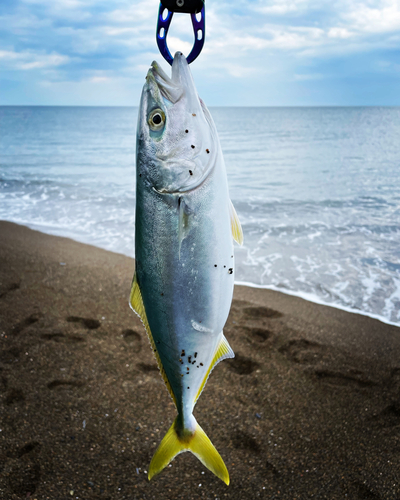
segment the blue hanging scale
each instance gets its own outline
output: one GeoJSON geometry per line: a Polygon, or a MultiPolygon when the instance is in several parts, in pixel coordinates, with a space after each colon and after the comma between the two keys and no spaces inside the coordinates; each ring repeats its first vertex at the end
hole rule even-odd
{"type": "Polygon", "coordinates": [[[187,61],[189,64],[197,58],[203,48],[205,36],[205,11],[204,0],[161,0],[158,16],[157,31],[156,37],[157,39],[157,44],[162,55],[169,64],[172,65],[173,59],[167,45],[167,34],[174,12],[185,13],[190,13],[193,27],[195,41],[192,49],[190,53],[187,57],[187,61]],[[200,20],[196,17],[200,12],[200,20]]]}

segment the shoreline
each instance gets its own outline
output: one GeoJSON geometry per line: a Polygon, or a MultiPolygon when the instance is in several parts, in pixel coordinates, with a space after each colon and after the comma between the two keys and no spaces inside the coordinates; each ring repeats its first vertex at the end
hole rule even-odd
{"type": "MultiPolygon", "coordinates": [[[[279,288],[273,285],[265,285],[244,281],[235,281],[235,286],[246,286],[252,288],[271,290],[287,295],[302,298],[302,299],[312,303],[342,310],[350,313],[357,314],[381,321],[382,323],[394,326],[400,327],[400,319],[397,323],[389,320],[382,315],[356,309],[343,305],[334,303],[326,302],[321,299],[316,295],[306,292],[290,290],[279,288]]],[[[95,245],[89,241],[87,241],[76,239],[70,235],[62,234],[64,231],[57,231],[51,232],[43,231],[39,224],[29,224],[5,220],[4,222],[9,222],[46,234],[53,236],[70,239],[78,243],[94,246],[95,247],[118,255],[122,255],[128,258],[134,258],[132,256],[102,247],[95,245]]],[[[49,226],[44,227],[49,228],[49,226]]]]}
{"type": "Polygon", "coordinates": [[[273,285],[262,285],[254,284],[250,282],[240,281],[235,281],[235,285],[246,286],[252,288],[257,288],[275,291],[283,294],[292,296],[297,297],[312,303],[325,306],[330,307],[354,314],[356,314],[374,319],[386,324],[393,326],[400,327],[400,322],[398,323],[393,322],[380,315],[363,311],[349,307],[338,304],[325,302],[321,300],[316,296],[312,294],[305,292],[300,292],[288,290],[283,290],[273,285]]]}
{"type": "Polygon", "coordinates": [[[140,499],[267,498],[286,500],[313,498],[330,500],[361,499],[397,500],[400,496],[400,333],[397,326],[267,289],[236,285],[231,311],[223,331],[237,357],[221,362],[213,371],[195,409],[195,416],[225,461],[232,482],[228,488],[188,452],[177,457],[165,471],[148,483],[146,470],[157,447],[177,413],[161,379],[142,324],[127,305],[133,270],[133,259],[66,238],[53,236],[2,220],[0,224],[0,380],[0,496],[12,500],[28,498],[43,500],[75,498],[86,500],[140,499]]]}

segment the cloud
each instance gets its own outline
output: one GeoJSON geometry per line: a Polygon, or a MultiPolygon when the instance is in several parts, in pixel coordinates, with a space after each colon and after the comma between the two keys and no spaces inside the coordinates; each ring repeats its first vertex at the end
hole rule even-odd
{"type": "Polygon", "coordinates": [[[380,0],[373,2],[374,6],[367,5],[362,2],[357,2],[352,5],[348,11],[343,16],[344,19],[351,23],[353,27],[363,33],[385,33],[398,30],[400,29],[400,2],[397,0],[380,0]]]}
{"type": "Polygon", "coordinates": [[[20,70],[24,70],[41,69],[60,66],[69,63],[70,58],[67,56],[55,53],[47,54],[40,54],[29,51],[23,52],[18,52],[11,50],[0,50],[0,62],[4,62],[5,67],[20,70]]]}
{"type": "MultiPolygon", "coordinates": [[[[346,71],[351,75],[360,60],[366,65],[363,72],[380,66],[372,60],[390,62],[386,71],[397,75],[394,49],[400,44],[400,0],[337,0],[333,2],[325,0],[241,0],[237,2],[219,1],[206,4],[206,40],[203,52],[193,67],[201,69],[201,76],[211,95],[216,81],[222,82],[234,89],[237,81],[237,93],[242,92],[246,78],[261,89],[266,74],[271,82],[311,80],[323,84],[331,77],[327,62],[354,60],[357,64],[347,64],[346,71]]],[[[118,82],[119,90],[132,84],[138,93],[150,62],[155,58],[161,59],[156,45],[155,36],[159,0],[15,0],[0,3],[0,69],[2,77],[23,82],[28,71],[36,75],[30,82],[53,81],[61,88],[60,82],[74,82],[73,89],[81,82],[87,90],[90,85],[111,88],[113,82],[118,82]]],[[[168,42],[171,52],[178,50],[189,53],[193,44],[193,34],[189,16],[176,14],[172,20],[168,42]]]]}
{"type": "Polygon", "coordinates": [[[291,1],[283,0],[277,0],[274,2],[268,2],[266,6],[264,2],[260,2],[256,5],[252,7],[254,10],[261,13],[271,15],[284,15],[290,13],[296,12],[303,11],[309,7],[311,2],[308,0],[289,0],[291,1]]]}
{"type": "Polygon", "coordinates": [[[297,81],[304,81],[315,80],[319,80],[324,78],[325,77],[321,74],[315,73],[317,74],[295,74],[294,76],[294,80],[297,81]]]}
{"type": "Polygon", "coordinates": [[[159,0],[143,0],[138,2],[129,2],[126,7],[113,9],[104,16],[104,19],[110,22],[114,22],[120,24],[124,24],[132,26],[143,25],[144,22],[149,21],[155,28],[156,16],[158,12],[159,0]]]}
{"type": "Polygon", "coordinates": [[[88,80],[91,82],[96,83],[108,83],[112,82],[112,78],[104,76],[94,76],[88,80]]]}
{"type": "Polygon", "coordinates": [[[345,28],[335,27],[333,27],[328,30],[327,35],[329,38],[346,39],[351,37],[354,36],[354,32],[352,32],[345,28]]]}

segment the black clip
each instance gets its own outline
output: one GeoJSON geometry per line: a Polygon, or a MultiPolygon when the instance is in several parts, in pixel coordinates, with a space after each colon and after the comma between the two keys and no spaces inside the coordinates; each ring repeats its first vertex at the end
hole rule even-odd
{"type": "Polygon", "coordinates": [[[156,37],[158,46],[161,53],[168,63],[172,66],[173,58],[168,48],[166,40],[168,31],[172,18],[174,12],[185,13],[190,13],[195,39],[193,48],[187,58],[189,64],[197,58],[203,48],[205,36],[205,11],[204,0],[161,0],[158,16],[157,31],[156,37]],[[200,12],[200,20],[196,17],[200,12]]]}

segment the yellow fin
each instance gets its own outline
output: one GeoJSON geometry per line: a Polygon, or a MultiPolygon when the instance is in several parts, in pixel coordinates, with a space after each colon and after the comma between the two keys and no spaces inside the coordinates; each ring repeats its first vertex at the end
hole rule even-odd
{"type": "Polygon", "coordinates": [[[221,457],[202,428],[195,421],[195,430],[193,434],[180,437],[178,433],[179,431],[178,417],[177,417],[158,447],[151,461],[148,474],[148,479],[151,480],[155,475],[159,473],[179,454],[186,451],[192,452],[207,468],[228,485],[230,481],[228,471],[221,457]]]}
{"type": "Polygon", "coordinates": [[[132,310],[138,315],[142,322],[144,326],[146,331],[162,377],[166,385],[171,397],[176,405],[176,399],[174,394],[170,383],[163,367],[162,362],[157,349],[151,332],[143,302],[141,291],[137,280],[137,276],[135,272],[132,284],[130,296],[129,304],[132,310]]]}
{"type": "Polygon", "coordinates": [[[230,207],[229,207],[231,223],[231,227],[232,235],[234,239],[239,245],[243,245],[243,234],[241,225],[238,217],[234,207],[231,201],[230,202],[230,207]]]}
{"type": "Polygon", "coordinates": [[[194,403],[196,403],[202,392],[210,374],[213,369],[218,363],[224,359],[231,358],[235,357],[234,353],[224,335],[222,333],[222,337],[218,345],[212,360],[206,374],[200,387],[197,393],[195,398],[194,403]]]}

